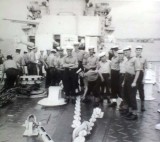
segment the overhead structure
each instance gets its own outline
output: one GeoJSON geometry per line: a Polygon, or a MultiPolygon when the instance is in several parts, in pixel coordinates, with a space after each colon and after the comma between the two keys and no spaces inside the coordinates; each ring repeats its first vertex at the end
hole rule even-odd
{"type": "Polygon", "coordinates": [[[26,26],[23,26],[22,29],[25,33],[29,42],[33,42],[40,50],[50,49],[53,48],[53,44],[55,41],[65,48],[67,44],[71,44],[74,42],[67,42],[73,39],[69,37],[74,37],[74,41],[83,41],[83,45],[86,49],[90,46],[94,46],[96,47],[101,44],[114,43],[116,42],[113,34],[114,30],[112,23],[111,8],[109,4],[106,0],[68,0],[70,1],[62,0],[29,0],[27,7],[28,12],[26,20],[10,19],[5,18],[4,20],[9,20],[12,22],[22,23],[26,23],[26,26]],[[64,45],[64,41],[66,41],[65,43],[64,45]],[[65,37],[65,39],[62,38],[65,37]]]}

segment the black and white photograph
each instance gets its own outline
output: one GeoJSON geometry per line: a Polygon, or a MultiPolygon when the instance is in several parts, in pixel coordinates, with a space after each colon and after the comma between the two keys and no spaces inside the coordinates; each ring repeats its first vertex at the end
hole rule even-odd
{"type": "Polygon", "coordinates": [[[160,31],[160,0],[0,0],[0,142],[160,142],[160,31]]]}

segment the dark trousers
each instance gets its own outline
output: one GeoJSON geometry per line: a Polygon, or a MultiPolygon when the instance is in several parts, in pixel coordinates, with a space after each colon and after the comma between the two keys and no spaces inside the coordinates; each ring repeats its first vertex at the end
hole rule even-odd
{"type": "Polygon", "coordinates": [[[86,96],[90,95],[92,93],[95,98],[100,98],[100,93],[99,95],[100,91],[100,85],[101,81],[99,77],[98,78],[98,79],[94,81],[88,81],[88,90],[86,94],[86,96]]]}
{"type": "Polygon", "coordinates": [[[27,63],[27,67],[28,75],[32,74],[31,73],[31,67],[30,63],[27,63]]]}
{"type": "Polygon", "coordinates": [[[49,70],[49,74],[50,82],[49,86],[55,86],[56,85],[58,81],[57,80],[57,71],[55,67],[50,67],[49,70]]]}
{"type": "Polygon", "coordinates": [[[42,70],[43,64],[39,64],[41,65],[38,65],[39,71],[39,75],[42,76],[43,76],[43,74],[42,70]]]}
{"type": "Polygon", "coordinates": [[[109,86],[110,82],[109,76],[111,76],[107,73],[102,73],[102,75],[104,79],[103,83],[101,80],[100,86],[101,92],[100,90],[102,97],[106,98],[108,98],[106,97],[111,95],[109,86]],[[106,94],[105,92],[106,89],[106,94]]]}
{"type": "Polygon", "coordinates": [[[0,59],[0,65],[3,64],[3,60],[1,56],[0,59]]]}
{"type": "Polygon", "coordinates": [[[145,98],[144,93],[144,87],[143,80],[144,72],[142,71],[140,71],[139,77],[137,83],[137,89],[139,92],[139,94],[141,101],[144,101],[145,98]]]}
{"type": "Polygon", "coordinates": [[[22,76],[23,74],[23,68],[21,67],[17,70],[19,71],[19,75],[22,76]]]}
{"type": "Polygon", "coordinates": [[[136,87],[132,87],[131,84],[132,84],[135,77],[135,75],[133,75],[126,73],[125,76],[124,91],[124,99],[127,104],[129,108],[132,108],[132,110],[137,110],[136,93],[137,89],[136,87]]]}
{"type": "Polygon", "coordinates": [[[34,63],[28,63],[27,67],[28,69],[28,75],[38,75],[37,68],[36,64],[34,63]]]}
{"type": "Polygon", "coordinates": [[[112,98],[116,99],[118,96],[121,97],[120,95],[119,82],[119,71],[115,70],[111,70],[111,98],[112,98]]]}
{"type": "Polygon", "coordinates": [[[77,69],[71,69],[67,68],[64,70],[63,77],[63,81],[64,91],[67,97],[68,96],[75,96],[76,94],[75,90],[77,89],[78,79],[77,74],[76,73],[77,69]]]}
{"type": "MultiPolygon", "coordinates": [[[[84,69],[82,61],[78,61],[78,69],[82,69],[83,72],[84,70],[84,69]]],[[[80,86],[83,87],[84,87],[84,82],[83,77],[78,78],[80,79],[80,86]]]]}
{"type": "Polygon", "coordinates": [[[4,86],[5,89],[9,89],[13,87],[14,87],[14,83],[16,82],[19,72],[18,69],[12,68],[8,68],[10,69],[7,69],[5,73],[6,73],[6,78],[4,86]]]}
{"type": "Polygon", "coordinates": [[[45,87],[46,88],[48,88],[50,84],[51,81],[49,73],[49,68],[45,68],[46,74],[45,87]]]}
{"type": "Polygon", "coordinates": [[[63,84],[63,78],[64,70],[57,70],[57,80],[58,84],[59,84],[61,80],[63,84]]]}
{"type": "Polygon", "coordinates": [[[124,86],[123,88],[122,84],[124,80],[125,74],[124,73],[120,73],[120,74],[119,78],[120,76],[119,81],[119,86],[120,92],[120,96],[124,101],[124,86]]]}

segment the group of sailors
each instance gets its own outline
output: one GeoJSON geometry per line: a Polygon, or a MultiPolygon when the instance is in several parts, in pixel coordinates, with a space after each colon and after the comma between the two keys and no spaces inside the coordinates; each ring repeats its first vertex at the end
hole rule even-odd
{"type": "Polygon", "coordinates": [[[138,118],[137,113],[137,109],[136,94],[138,89],[141,101],[141,111],[145,111],[144,104],[143,76],[147,64],[146,59],[142,57],[142,53],[143,47],[138,45],[135,49],[135,55],[137,56],[132,56],[132,47],[128,46],[121,51],[118,46],[113,46],[109,52],[105,52],[95,53],[95,47],[89,47],[87,52],[79,48],[79,43],[77,42],[70,46],[66,46],[66,56],[64,53],[64,49],[60,47],[54,49],[48,50],[46,55],[44,55],[44,51],[41,50],[37,60],[36,56],[37,52],[37,48],[28,46],[28,52],[24,52],[23,56],[20,55],[21,50],[16,48],[16,57],[13,59],[11,55],[7,55],[7,60],[3,64],[3,72],[6,73],[6,77],[5,86],[9,88],[13,87],[15,82],[18,75],[22,75],[27,73],[27,75],[40,75],[44,76],[43,67],[46,73],[45,86],[47,88],[50,86],[55,86],[63,83],[63,88],[66,98],[67,103],[71,102],[74,103],[77,95],[81,94],[83,102],[88,102],[92,95],[94,98],[94,106],[98,106],[106,99],[109,107],[116,108],[117,106],[117,98],[121,98],[121,104],[118,106],[121,113],[126,119],[131,120],[135,120],[138,118]]]}

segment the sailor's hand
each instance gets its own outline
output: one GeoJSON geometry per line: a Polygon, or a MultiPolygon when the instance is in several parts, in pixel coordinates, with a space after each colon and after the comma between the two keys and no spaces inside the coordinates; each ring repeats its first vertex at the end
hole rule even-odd
{"type": "Polygon", "coordinates": [[[84,95],[81,97],[82,101],[85,100],[86,95],[84,95]]]}
{"type": "Polygon", "coordinates": [[[102,76],[101,81],[104,82],[104,78],[102,76]]]}
{"type": "Polygon", "coordinates": [[[80,71],[79,76],[84,77],[84,73],[82,71],[81,73],[80,71]]]}
{"type": "Polygon", "coordinates": [[[131,87],[136,87],[136,83],[134,81],[131,85],[131,87]]]}
{"type": "Polygon", "coordinates": [[[124,87],[124,82],[122,82],[121,86],[124,87]]]}

